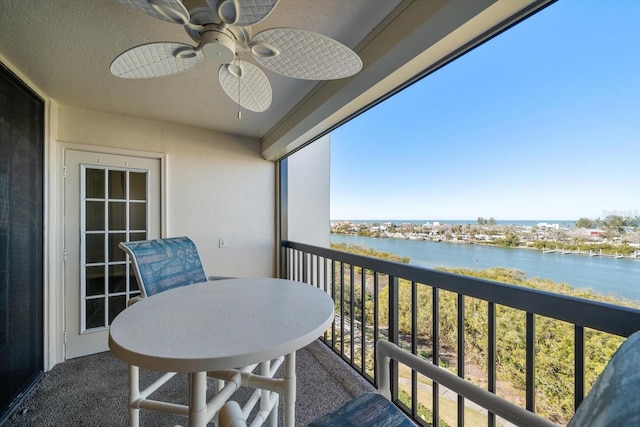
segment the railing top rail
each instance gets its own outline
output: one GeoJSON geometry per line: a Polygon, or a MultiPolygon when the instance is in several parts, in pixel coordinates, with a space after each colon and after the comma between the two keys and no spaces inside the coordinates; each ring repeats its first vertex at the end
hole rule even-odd
{"type": "Polygon", "coordinates": [[[450,273],[427,268],[414,266],[353,254],[291,241],[283,240],[281,246],[356,266],[383,274],[412,281],[448,291],[518,309],[531,313],[561,320],[577,325],[627,337],[640,329],[640,310],[622,306],[538,290],[450,273]]]}

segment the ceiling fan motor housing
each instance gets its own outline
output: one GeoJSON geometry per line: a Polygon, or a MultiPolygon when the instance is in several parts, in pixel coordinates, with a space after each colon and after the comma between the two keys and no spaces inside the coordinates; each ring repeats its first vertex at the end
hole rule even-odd
{"type": "Polygon", "coordinates": [[[210,60],[218,64],[227,64],[233,62],[235,58],[235,43],[233,37],[226,33],[217,29],[206,29],[202,34],[201,42],[203,55],[210,60]]]}

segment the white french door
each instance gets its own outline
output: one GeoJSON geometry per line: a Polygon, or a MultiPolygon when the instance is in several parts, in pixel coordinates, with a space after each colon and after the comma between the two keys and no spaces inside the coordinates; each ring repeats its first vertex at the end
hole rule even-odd
{"type": "Polygon", "coordinates": [[[107,334],[109,325],[115,316],[125,308],[128,299],[139,294],[138,286],[126,255],[118,246],[119,242],[160,237],[161,205],[160,201],[161,169],[160,159],[124,156],[73,150],[65,150],[65,357],[69,359],[108,350],[107,334]]]}

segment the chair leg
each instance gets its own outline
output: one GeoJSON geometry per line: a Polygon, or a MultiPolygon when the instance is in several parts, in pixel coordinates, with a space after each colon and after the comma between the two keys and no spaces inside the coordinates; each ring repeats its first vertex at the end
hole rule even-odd
{"type": "Polygon", "coordinates": [[[270,427],[277,427],[278,423],[278,415],[279,401],[279,397],[278,399],[275,403],[270,417],[269,422],[270,427]]]}
{"type": "MultiPolygon", "coordinates": [[[[260,410],[263,411],[267,409],[269,405],[270,392],[269,390],[261,389],[260,406],[260,410]]],[[[260,368],[261,375],[269,377],[271,376],[270,373],[271,365],[270,361],[265,361],[260,364],[261,370],[260,368]]],[[[273,415],[273,411],[270,415],[272,417],[273,415]]],[[[277,412],[276,415],[277,418],[277,412]]]]}
{"type": "Polygon", "coordinates": [[[140,397],[139,378],[139,369],[137,366],[129,365],[129,407],[130,427],[139,427],[139,409],[133,406],[133,403],[137,401],[140,397]]]}
{"type": "MultiPolygon", "coordinates": [[[[223,389],[225,385],[225,381],[220,379],[215,379],[214,382],[214,394],[216,394],[223,389]]],[[[215,413],[214,417],[212,420],[214,426],[219,426],[219,413],[215,413]]]]}

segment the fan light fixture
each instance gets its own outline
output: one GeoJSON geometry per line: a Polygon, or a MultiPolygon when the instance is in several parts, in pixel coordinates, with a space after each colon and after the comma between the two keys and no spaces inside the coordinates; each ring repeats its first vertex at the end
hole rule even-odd
{"type": "Polygon", "coordinates": [[[217,64],[227,64],[231,62],[235,59],[235,43],[233,38],[228,34],[222,31],[215,29],[208,29],[213,26],[207,26],[207,29],[202,33],[201,44],[202,51],[205,57],[217,64]]]}
{"type": "Polygon", "coordinates": [[[244,52],[249,53],[254,61],[273,72],[289,77],[311,80],[327,80],[345,78],[356,74],[362,67],[362,61],[352,50],[335,40],[320,34],[293,28],[273,28],[262,31],[251,38],[248,27],[265,19],[277,5],[278,0],[206,0],[208,7],[198,7],[188,10],[180,0],[119,0],[120,2],[158,19],[171,23],[183,25],[188,34],[198,45],[194,46],[182,43],[168,42],[143,44],[132,48],[122,53],[113,60],[109,69],[113,75],[124,78],[137,79],[167,76],[186,71],[200,64],[204,58],[219,65],[218,80],[225,93],[240,106],[250,111],[261,112],[269,108],[272,100],[271,84],[262,70],[252,63],[239,59],[244,52]]]}

